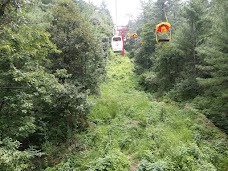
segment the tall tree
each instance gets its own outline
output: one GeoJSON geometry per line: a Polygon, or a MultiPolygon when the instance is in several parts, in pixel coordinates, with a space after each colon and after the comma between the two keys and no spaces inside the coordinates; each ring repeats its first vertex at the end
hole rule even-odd
{"type": "Polygon", "coordinates": [[[204,109],[206,114],[219,126],[227,131],[228,131],[227,120],[228,114],[227,116],[228,104],[228,89],[227,85],[228,79],[228,34],[227,30],[228,24],[227,22],[228,18],[227,12],[228,8],[228,2],[220,0],[211,0],[211,6],[210,13],[208,14],[211,21],[210,33],[207,36],[204,43],[196,50],[201,56],[203,63],[197,67],[204,73],[199,79],[198,77],[198,81],[204,88],[204,94],[203,98],[199,98],[198,105],[200,105],[201,109],[204,109]]]}
{"type": "MultiPolygon", "coordinates": [[[[144,73],[146,71],[145,76],[141,77],[146,81],[141,81],[144,86],[151,90],[152,89],[147,87],[152,86],[154,88],[159,87],[159,91],[162,92],[169,90],[174,85],[176,78],[181,74],[178,74],[181,70],[182,67],[180,67],[182,62],[180,58],[181,53],[177,52],[178,50],[173,45],[169,46],[165,46],[165,44],[156,44],[155,33],[155,28],[157,24],[163,21],[164,23],[168,18],[168,22],[171,22],[171,25],[176,25],[178,20],[176,17],[179,16],[179,11],[180,7],[179,0],[174,1],[158,0],[156,2],[152,1],[145,2],[142,4],[143,10],[144,23],[143,28],[141,34],[141,46],[138,51],[138,52],[135,56],[135,60],[137,65],[141,67],[141,73],[144,73]],[[176,68],[175,66],[180,66],[176,68]],[[153,77],[153,79],[150,78],[153,77]],[[151,85],[154,84],[154,86],[151,85]]],[[[174,29],[172,27],[172,32],[175,31],[175,26],[174,29]]]]}
{"type": "MultiPolygon", "coordinates": [[[[0,51],[0,145],[1,143],[0,151],[0,155],[5,157],[0,157],[0,170],[24,170],[29,168],[29,159],[38,154],[33,150],[27,150],[28,146],[26,144],[26,148],[22,148],[21,142],[39,129],[38,122],[40,116],[38,116],[36,105],[34,101],[42,94],[40,90],[47,86],[42,80],[53,77],[45,72],[43,67],[40,65],[49,51],[56,51],[55,47],[49,40],[49,34],[37,30],[25,25],[26,21],[23,14],[24,8],[26,4],[22,3],[19,1],[2,1],[6,3],[4,8],[2,8],[4,12],[1,17],[0,28],[0,44],[1,42],[0,51]],[[21,150],[17,150],[20,146],[21,150]]],[[[40,97],[45,98],[45,96],[41,96],[40,97]]]]}
{"type": "Polygon", "coordinates": [[[11,156],[7,158],[0,158],[0,170],[23,170],[30,167],[28,160],[39,153],[33,151],[28,152],[31,146],[36,146],[40,151],[42,144],[46,141],[56,143],[65,142],[71,135],[74,130],[84,128],[86,121],[86,114],[88,113],[87,92],[83,91],[81,87],[71,83],[71,75],[63,68],[51,70],[49,66],[51,62],[47,57],[48,54],[60,53],[55,46],[50,40],[50,34],[44,31],[44,28],[34,26],[33,20],[28,20],[23,13],[32,5],[20,6],[20,10],[15,11],[18,7],[9,2],[7,10],[12,10],[12,14],[10,11],[5,12],[1,19],[5,22],[0,24],[0,40],[1,44],[0,49],[0,144],[1,142],[0,152],[1,156],[11,156]]]}
{"type": "Polygon", "coordinates": [[[203,38],[207,29],[208,21],[207,23],[206,15],[208,7],[208,3],[207,0],[192,0],[188,2],[182,9],[180,22],[181,23],[177,24],[176,30],[173,36],[173,41],[174,47],[178,52],[181,57],[179,62],[182,64],[182,70],[179,71],[178,77],[176,77],[176,84],[171,94],[175,99],[179,99],[180,101],[194,98],[202,92],[195,78],[202,74],[197,68],[196,66],[201,63],[199,55],[196,51],[196,49],[199,45],[203,43],[203,38]]]}
{"type": "Polygon", "coordinates": [[[52,36],[51,40],[53,41],[62,52],[61,54],[54,54],[50,56],[50,58],[54,64],[53,69],[66,69],[78,83],[85,87],[85,89],[89,89],[94,92],[96,88],[102,74],[102,70],[100,70],[100,61],[102,61],[102,48],[95,38],[96,38],[93,34],[90,24],[84,20],[78,8],[75,3],[71,0],[60,0],[55,3],[52,9],[53,18],[51,27],[48,29],[52,36]]]}

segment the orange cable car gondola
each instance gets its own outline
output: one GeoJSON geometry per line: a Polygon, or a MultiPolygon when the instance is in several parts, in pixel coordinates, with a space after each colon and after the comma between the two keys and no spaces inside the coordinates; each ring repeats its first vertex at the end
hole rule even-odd
{"type": "Polygon", "coordinates": [[[135,38],[133,39],[137,38],[138,35],[135,33],[133,33],[132,36],[132,38],[135,38]]]}
{"type": "Polygon", "coordinates": [[[171,25],[167,22],[163,22],[159,23],[156,27],[156,34],[155,32],[156,36],[156,41],[159,42],[169,42],[171,39],[171,25]]]}
{"type": "Polygon", "coordinates": [[[165,11],[164,11],[166,19],[166,22],[162,22],[160,23],[156,26],[155,36],[156,34],[156,40],[157,44],[159,42],[170,42],[171,40],[171,25],[172,24],[168,23],[168,19],[166,15],[165,11]]]}
{"type": "Polygon", "coordinates": [[[167,22],[161,22],[163,23],[159,23],[156,27],[156,31],[159,32],[163,33],[169,31],[171,27],[171,25],[167,22]]]}

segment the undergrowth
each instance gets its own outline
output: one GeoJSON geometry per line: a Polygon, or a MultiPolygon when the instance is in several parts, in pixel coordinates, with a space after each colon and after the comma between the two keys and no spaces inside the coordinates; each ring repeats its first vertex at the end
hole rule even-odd
{"type": "Polygon", "coordinates": [[[162,102],[158,102],[149,95],[144,92],[137,90],[137,78],[134,72],[134,66],[130,59],[126,57],[115,56],[113,55],[108,64],[108,71],[106,79],[101,86],[101,92],[100,96],[93,96],[89,98],[92,108],[88,118],[90,125],[87,131],[83,133],[75,135],[75,142],[78,146],[73,146],[70,154],[59,164],[53,168],[47,168],[46,171],[69,171],[73,170],[78,171],[138,171],[217,171],[228,171],[228,157],[227,139],[226,135],[221,133],[210,121],[193,109],[187,106],[183,108],[162,102]]]}

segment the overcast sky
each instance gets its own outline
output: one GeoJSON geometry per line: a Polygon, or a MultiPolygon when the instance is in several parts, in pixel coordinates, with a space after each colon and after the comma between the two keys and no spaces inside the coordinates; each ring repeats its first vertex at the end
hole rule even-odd
{"type": "MultiPolygon", "coordinates": [[[[125,25],[127,24],[129,19],[129,15],[133,16],[134,20],[140,12],[140,0],[105,0],[106,3],[111,14],[113,18],[114,23],[116,23],[116,2],[117,4],[117,25],[125,25]]],[[[100,5],[102,1],[103,0],[85,0],[86,2],[90,2],[97,6],[101,6],[100,5]]]]}

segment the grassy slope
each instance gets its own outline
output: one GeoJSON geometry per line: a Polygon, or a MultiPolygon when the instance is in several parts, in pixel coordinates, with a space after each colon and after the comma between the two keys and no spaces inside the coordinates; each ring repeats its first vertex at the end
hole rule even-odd
{"type": "Polygon", "coordinates": [[[108,73],[106,81],[101,86],[101,97],[90,97],[90,101],[94,105],[89,116],[90,126],[86,133],[80,135],[76,135],[77,145],[73,147],[72,154],[64,161],[54,168],[49,168],[45,170],[80,170],[107,170],[120,171],[139,170],[160,170],[203,171],[228,170],[227,147],[226,136],[218,131],[204,116],[197,114],[194,110],[186,106],[183,110],[174,105],[157,102],[144,92],[137,90],[137,79],[133,72],[134,67],[130,60],[126,57],[122,58],[116,56],[111,59],[108,68],[108,73]]]}

